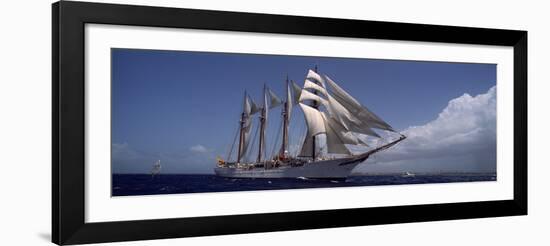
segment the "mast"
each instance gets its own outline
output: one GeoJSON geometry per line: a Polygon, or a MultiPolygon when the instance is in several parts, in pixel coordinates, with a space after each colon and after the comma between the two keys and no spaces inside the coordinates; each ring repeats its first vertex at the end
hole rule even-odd
{"type": "Polygon", "coordinates": [[[260,130],[259,149],[258,153],[257,162],[261,162],[263,148],[264,148],[265,135],[265,131],[266,113],[267,112],[266,107],[268,106],[266,100],[267,102],[266,95],[266,87],[264,83],[264,88],[263,92],[264,96],[263,105],[260,116],[260,130]]]}
{"type": "Polygon", "coordinates": [[[282,111],[283,123],[283,133],[282,146],[280,152],[280,156],[284,157],[282,158],[287,158],[285,151],[289,150],[288,149],[288,139],[289,117],[290,111],[289,113],[290,101],[290,94],[289,83],[288,74],[285,82],[286,90],[287,97],[285,102],[284,103],[282,111]]]}
{"type": "MultiPolygon", "coordinates": [[[[241,156],[243,145],[244,137],[244,133],[243,129],[245,124],[246,118],[245,108],[243,108],[243,112],[242,112],[240,121],[239,138],[238,154],[237,163],[240,163],[242,156],[241,156]]],[[[243,105],[246,105],[247,95],[245,90],[244,98],[244,102],[243,105]]]]}
{"type": "MultiPolygon", "coordinates": [[[[312,159],[315,160],[316,156],[316,136],[314,135],[312,135],[312,159]]],[[[311,105],[313,108],[318,110],[319,105],[318,105],[317,101],[313,100],[311,105]]],[[[317,65],[315,65],[314,70],[315,73],[318,73],[318,69],[317,65]]],[[[315,90],[312,92],[316,95],[317,95],[317,91],[315,90]]]]}
{"type": "Polygon", "coordinates": [[[241,156],[243,144],[244,138],[244,134],[243,130],[245,122],[245,114],[244,111],[241,115],[239,135],[239,141],[238,154],[237,163],[240,163],[242,156],[241,156]]]}

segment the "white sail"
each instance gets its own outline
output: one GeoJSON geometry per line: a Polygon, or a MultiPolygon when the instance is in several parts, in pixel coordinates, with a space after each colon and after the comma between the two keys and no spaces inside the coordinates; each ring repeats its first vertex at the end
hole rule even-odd
{"type": "Polygon", "coordinates": [[[336,120],[323,114],[325,121],[325,126],[327,134],[327,152],[335,154],[346,154],[351,155],[351,152],[347,149],[346,144],[351,145],[368,146],[366,143],[351,132],[346,129],[336,120]]]}
{"type": "Polygon", "coordinates": [[[289,87],[291,86],[287,77],[285,85],[286,93],[286,99],[284,103],[284,108],[282,111],[283,120],[282,123],[282,137],[281,148],[279,151],[279,157],[287,158],[288,157],[289,145],[289,126],[292,110],[293,105],[292,100],[291,88],[289,87]]]}
{"type": "Polygon", "coordinates": [[[328,84],[335,97],[340,99],[346,104],[350,105],[354,107],[362,107],[362,105],[354,98],[339,86],[329,77],[325,75],[326,80],[325,80],[328,84]]]}
{"type": "MultiPolygon", "coordinates": [[[[318,135],[326,133],[324,119],[321,112],[319,110],[299,102],[300,107],[301,107],[305,117],[307,126],[307,133],[305,138],[300,152],[300,156],[308,157],[313,156],[313,138],[317,138],[318,135]]],[[[316,145],[315,147],[317,150],[320,145],[320,141],[316,141],[316,145]]],[[[304,90],[302,93],[306,91],[304,90]]]]}
{"type": "Polygon", "coordinates": [[[328,103],[326,100],[315,94],[306,90],[302,90],[299,100],[299,102],[303,102],[307,100],[313,100],[325,106],[326,107],[328,107],[328,103]]]}
{"type": "Polygon", "coordinates": [[[314,136],[307,134],[299,154],[298,156],[303,157],[312,157],[314,153],[313,152],[313,139],[315,139],[315,156],[318,157],[322,156],[326,156],[327,152],[326,143],[326,133],[322,133],[314,136]]]}
{"type": "Polygon", "coordinates": [[[345,146],[346,142],[353,142],[346,138],[342,137],[346,131],[343,127],[339,127],[336,121],[332,120],[328,117],[323,114],[324,120],[325,118],[326,137],[327,153],[336,154],[344,154],[351,155],[350,151],[345,146]]]}
{"type": "Polygon", "coordinates": [[[308,128],[308,134],[312,136],[314,136],[321,133],[325,133],[326,132],[325,128],[324,119],[320,111],[316,109],[306,105],[302,103],[299,103],[300,106],[304,113],[304,114],[308,128]]]}
{"type": "Polygon", "coordinates": [[[294,105],[299,103],[299,99],[301,95],[302,89],[302,88],[293,81],[291,83],[293,94],[293,103],[294,105]]]}
{"type": "Polygon", "coordinates": [[[306,80],[310,80],[310,81],[315,83],[323,87],[324,88],[326,88],[325,83],[325,81],[323,77],[312,70],[309,70],[307,76],[306,75],[306,80]]]}
{"type": "Polygon", "coordinates": [[[359,125],[355,124],[352,122],[348,124],[349,131],[352,132],[363,134],[371,136],[378,138],[380,138],[380,135],[379,135],[367,125],[365,123],[361,123],[361,125],[359,125]]]}
{"type": "Polygon", "coordinates": [[[320,85],[313,82],[307,79],[306,79],[304,83],[304,89],[312,89],[320,93],[325,96],[327,96],[327,92],[325,88],[320,85]]]}
{"type": "Polygon", "coordinates": [[[349,144],[354,145],[362,145],[362,144],[356,136],[351,132],[346,129],[337,121],[329,117],[327,117],[324,113],[322,114],[325,120],[325,129],[326,127],[328,133],[329,130],[334,132],[334,133],[337,138],[333,140],[333,143],[349,144]]]}
{"type": "Polygon", "coordinates": [[[359,123],[357,119],[342,105],[331,96],[329,94],[328,99],[329,106],[328,109],[331,117],[332,117],[340,121],[342,125],[348,129],[349,131],[349,129],[348,125],[352,122],[359,123]]]}
{"type": "Polygon", "coordinates": [[[247,95],[245,95],[245,98],[243,108],[243,112],[248,115],[252,115],[258,112],[259,110],[259,109],[252,99],[247,95]]]}
{"type": "Polygon", "coordinates": [[[340,87],[331,79],[327,76],[325,76],[325,80],[331,89],[334,98],[353,115],[362,122],[366,123],[367,127],[376,128],[384,130],[394,131],[392,127],[365,107],[360,104],[359,102],[340,87]]]}
{"type": "Polygon", "coordinates": [[[270,89],[268,87],[267,91],[267,95],[269,99],[265,99],[269,101],[269,109],[275,108],[276,107],[282,104],[282,100],[270,89]]]}
{"type": "Polygon", "coordinates": [[[335,99],[329,95],[328,98],[328,103],[329,105],[328,110],[331,117],[339,121],[341,125],[349,131],[360,133],[376,137],[381,137],[365,123],[358,119],[353,115],[343,106],[335,99]]]}
{"type": "Polygon", "coordinates": [[[252,124],[252,119],[250,116],[255,114],[255,113],[259,112],[260,109],[249,96],[245,91],[245,94],[243,106],[243,114],[241,118],[242,124],[242,129],[241,129],[243,136],[239,156],[243,157],[246,155],[251,138],[250,137],[250,132],[252,124]]]}
{"type": "Polygon", "coordinates": [[[313,142],[313,136],[307,132],[299,154],[298,155],[298,156],[303,157],[311,157],[313,153],[312,154],[313,142]]]}
{"type": "Polygon", "coordinates": [[[252,125],[252,118],[245,116],[243,124],[243,128],[241,130],[243,133],[243,137],[242,146],[240,152],[240,156],[242,157],[246,156],[246,155],[251,138],[250,136],[252,125]]]}
{"type": "Polygon", "coordinates": [[[369,123],[373,129],[374,128],[395,132],[395,130],[388,124],[379,118],[379,117],[369,110],[363,107],[362,109],[358,110],[357,114],[356,116],[363,121],[369,123]]]}

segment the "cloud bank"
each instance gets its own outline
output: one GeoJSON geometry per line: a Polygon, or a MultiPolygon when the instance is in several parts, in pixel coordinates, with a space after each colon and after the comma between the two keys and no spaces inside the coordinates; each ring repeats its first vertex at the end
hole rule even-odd
{"type": "Polygon", "coordinates": [[[494,172],[496,168],[496,86],[492,86],[486,93],[475,96],[465,94],[450,101],[445,109],[440,113],[436,119],[422,126],[411,126],[402,132],[408,138],[392,148],[377,154],[367,161],[365,165],[358,167],[358,171],[386,172],[405,171],[431,172],[435,171],[468,172],[494,172]]]}

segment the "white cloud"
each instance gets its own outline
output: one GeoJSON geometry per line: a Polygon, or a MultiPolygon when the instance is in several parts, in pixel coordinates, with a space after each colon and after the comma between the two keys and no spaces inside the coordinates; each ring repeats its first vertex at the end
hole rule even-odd
{"type": "Polygon", "coordinates": [[[494,86],[484,94],[473,96],[466,94],[451,100],[445,109],[440,113],[436,119],[422,126],[412,126],[402,132],[408,138],[392,148],[375,155],[376,163],[379,169],[387,168],[396,170],[396,166],[402,166],[409,162],[407,169],[423,169],[428,172],[428,169],[462,171],[493,171],[496,167],[496,87],[494,86]]]}
{"type": "Polygon", "coordinates": [[[191,152],[200,153],[204,153],[208,152],[207,148],[202,145],[198,144],[198,145],[193,146],[189,149],[191,152]]]}

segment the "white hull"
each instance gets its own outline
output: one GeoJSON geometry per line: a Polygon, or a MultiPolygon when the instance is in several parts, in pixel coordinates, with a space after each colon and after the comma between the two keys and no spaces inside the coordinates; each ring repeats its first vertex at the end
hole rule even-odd
{"type": "Polygon", "coordinates": [[[328,160],[324,160],[306,163],[299,166],[291,166],[285,165],[278,167],[268,168],[258,167],[250,169],[243,168],[239,168],[232,166],[216,167],[214,170],[217,176],[236,178],[301,178],[299,177],[315,179],[344,179],[348,177],[356,166],[367,159],[373,154],[380,151],[391,147],[406,138],[403,134],[399,139],[359,155],[352,157],[328,160]]]}
{"type": "Polygon", "coordinates": [[[217,176],[236,178],[298,178],[323,179],[344,179],[348,177],[353,169],[364,160],[353,160],[350,158],[342,158],[344,159],[325,160],[307,163],[301,166],[283,166],[275,168],[259,168],[247,169],[231,167],[218,167],[214,170],[217,176]]]}

